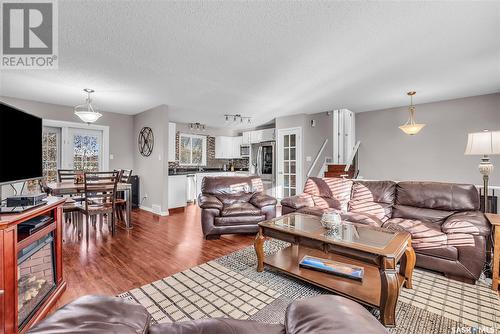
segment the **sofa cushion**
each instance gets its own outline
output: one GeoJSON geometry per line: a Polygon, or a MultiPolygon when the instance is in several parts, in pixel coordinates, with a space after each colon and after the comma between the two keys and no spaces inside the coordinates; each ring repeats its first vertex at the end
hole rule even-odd
{"type": "Polygon", "coordinates": [[[402,205],[395,205],[393,208],[392,218],[401,218],[421,220],[438,223],[442,223],[448,217],[455,213],[454,211],[448,211],[433,209],[402,205]]]}
{"type": "Polygon", "coordinates": [[[207,176],[203,178],[201,188],[201,193],[206,194],[216,195],[225,194],[232,194],[244,192],[247,193],[251,193],[263,191],[263,186],[262,181],[259,177],[255,176],[251,176],[247,177],[239,176],[215,177],[207,176]]]}
{"type": "Polygon", "coordinates": [[[387,221],[392,216],[392,205],[394,204],[396,183],[391,181],[356,181],[353,183],[351,199],[349,202],[349,211],[359,213],[367,213],[375,216],[382,221],[387,221]]]}
{"type": "Polygon", "coordinates": [[[456,247],[450,246],[441,246],[443,247],[435,248],[422,248],[418,249],[418,254],[423,254],[429,256],[440,258],[453,261],[457,261],[458,259],[458,251],[456,247]]]}
{"type": "Polygon", "coordinates": [[[132,334],[143,334],[148,333],[149,324],[151,319],[150,315],[143,306],[129,303],[122,299],[117,297],[95,296],[83,296],[68,304],[58,310],[53,314],[30,329],[27,333],[32,334],[96,334],[109,333],[132,334]]]}
{"type": "Polygon", "coordinates": [[[353,334],[377,334],[388,333],[387,331],[375,317],[362,306],[356,302],[340,296],[328,295],[323,295],[295,301],[288,306],[285,317],[286,334],[312,334],[346,333],[353,334]]]}
{"type": "Polygon", "coordinates": [[[150,329],[149,334],[220,334],[224,333],[253,334],[257,333],[276,334],[285,334],[284,326],[277,324],[266,324],[248,320],[241,320],[217,318],[215,319],[202,319],[198,320],[164,324],[154,325],[150,329]]]}
{"type": "Polygon", "coordinates": [[[347,205],[350,198],[352,185],[352,181],[347,179],[337,178],[325,178],[309,177],[304,187],[304,192],[314,196],[332,199],[327,202],[325,200],[323,206],[327,205],[331,208],[337,209],[343,211],[347,211],[347,205]]]}
{"type": "Polygon", "coordinates": [[[479,194],[475,185],[465,184],[458,184],[434,182],[398,182],[396,190],[396,204],[424,208],[451,211],[474,211],[479,209],[479,194]]]}
{"type": "Polygon", "coordinates": [[[331,212],[336,212],[339,210],[335,210],[330,208],[325,208],[323,209],[319,207],[304,207],[302,208],[297,210],[296,212],[306,214],[318,216],[322,216],[324,214],[322,213],[331,212]]]}
{"type": "Polygon", "coordinates": [[[395,231],[406,231],[410,233],[412,237],[412,245],[414,249],[433,248],[439,248],[447,245],[447,235],[441,231],[441,225],[436,223],[411,219],[393,218],[386,221],[383,225],[383,227],[395,231]]]}
{"type": "Polygon", "coordinates": [[[223,194],[213,195],[221,201],[224,205],[228,205],[236,203],[244,203],[249,201],[253,195],[253,193],[237,192],[239,193],[229,194],[223,194]]]}
{"type": "Polygon", "coordinates": [[[478,211],[470,211],[466,212],[460,212],[452,215],[446,219],[442,226],[443,233],[452,234],[463,233],[476,235],[487,236],[490,234],[490,224],[486,219],[483,213],[478,211]]]}
{"type": "Polygon", "coordinates": [[[261,214],[261,210],[253,205],[247,202],[236,202],[236,203],[225,205],[224,206],[222,210],[221,215],[224,217],[251,216],[258,216],[261,214]]]}
{"type": "Polygon", "coordinates": [[[284,206],[295,209],[299,209],[306,206],[310,207],[314,206],[314,202],[311,195],[307,193],[303,193],[298,195],[282,199],[281,202],[282,206],[284,206]]]}
{"type": "Polygon", "coordinates": [[[215,217],[214,220],[214,225],[217,226],[227,226],[248,225],[255,225],[262,221],[266,219],[266,215],[258,215],[256,216],[250,215],[248,216],[241,216],[219,217],[215,217]]]}

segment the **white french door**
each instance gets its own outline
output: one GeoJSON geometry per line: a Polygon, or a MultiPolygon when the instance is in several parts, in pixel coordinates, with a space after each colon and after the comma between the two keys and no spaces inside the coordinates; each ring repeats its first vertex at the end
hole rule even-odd
{"type": "Polygon", "coordinates": [[[302,184],[302,128],[298,127],[297,128],[281,129],[278,130],[277,141],[278,152],[277,175],[277,192],[276,194],[278,198],[284,198],[296,195],[302,192],[303,185],[302,184]]]}
{"type": "Polygon", "coordinates": [[[103,152],[102,138],[103,136],[102,131],[96,130],[77,128],[68,128],[65,132],[63,127],[63,136],[65,139],[65,144],[66,148],[63,160],[63,164],[64,168],[77,170],[92,171],[97,171],[102,170],[103,152]]]}

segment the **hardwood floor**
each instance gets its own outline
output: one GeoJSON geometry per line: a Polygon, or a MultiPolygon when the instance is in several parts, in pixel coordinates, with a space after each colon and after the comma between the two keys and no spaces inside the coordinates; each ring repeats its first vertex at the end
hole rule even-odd
{"type": "Polygon", "coordinates": [[[247,235],[234,235],[222,236],[220,240],[207,241],[203,239],[200,220],[200,209],[195,205],[189,205],[184,212],[173,214],[167,217],[160,217],[142,210],[132,211],[133,230],[127,231],[118,227],[116,236],[112,237],[105,222],[102,227],[90,228],[89,243],[86,242],[84,230],[82,238],[78,238],[76,227],[72,223],[65,224],[63,250],[64,272],[68,287],[57,304],[57,308],[82,295],[89,294],[115,295],[227,254],[253,244],[254,237],[247,235]]]}

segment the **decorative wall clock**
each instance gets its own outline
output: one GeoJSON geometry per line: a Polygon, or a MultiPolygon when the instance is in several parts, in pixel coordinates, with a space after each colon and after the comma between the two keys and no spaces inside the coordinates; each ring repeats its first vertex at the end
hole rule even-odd
{"type": "Polygon", "coordinates": [[[152,153],[154,145],[154,137],[152,129],[149,127],[143,127],[140,132],[139,134],[138,141],[139,152],[140,152],[142,156],[148,157],[152,153]]]}

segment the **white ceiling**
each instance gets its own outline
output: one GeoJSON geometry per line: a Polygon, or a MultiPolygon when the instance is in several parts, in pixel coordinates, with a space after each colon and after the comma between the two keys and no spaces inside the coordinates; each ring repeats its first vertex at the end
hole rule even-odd
{"type": "Polygon", "coordinates": [[[278,116],[301,113],[312,113],[344,107],[357,112],[408,104],[406,90],[417,90],[416,103],[491,93],[500,91],[500,2],[318,2],[216,1],[212,2],[106,1],[59,1],[59,70],[19,71],[1,71],[0,95],[74,106],[83,101],[82,88],[89,87],[95,89],[95,104],[102,110],[128,114],[135,114],[159,104],[169,105],[173,121],[198,121],[213,126],[222,125],[224,113],[236,113],[254,117],[254,125],[265,123],[278,116]]]}

